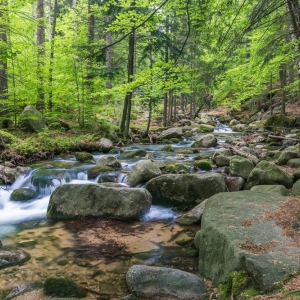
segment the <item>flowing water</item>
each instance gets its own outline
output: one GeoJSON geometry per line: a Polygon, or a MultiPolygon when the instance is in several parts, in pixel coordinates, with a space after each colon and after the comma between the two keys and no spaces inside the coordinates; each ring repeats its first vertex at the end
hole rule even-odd
{"type": "MultiPolygon", "coordinates": [[[[0,300],[2,290],[9,290],[18,285],[23,284],[33,287],[50,275],[57,273],[63,273],[68,275],[81,285],[99,294],[89,293],[88,299],[97,299],[100,293],[106,299],[117,299],[128,294],[125,281],[125,275],[129,267],[135,264],[144,264],[177,268],[198,274],[198,262],[196,251],[192,246],[195,233],[199,230],[199,226],[181,226],[175,222],[182,212],[164,207],[152,206],[150,212],[145,215],[138,221],[130,222],[111,220],[90,219],[84,220],[72,220],[61,222],[50,222],[45,218],[50,196],[57,186],[70,183],[79,183],[102,182],[100,176],[92,181],[87,179],[87,171],[93,164],[80,164],[72,158],[43,162],[33,165],[28,173],[18,178],[12,186],[0,186],[0,238],[5,249],[17,249],[21,248],[31,255],[31,259],[23,265],[7,268],[0,271],[0,300]],[[13,190],[22,187],[34,188],[38,193],[37,199],[25,202],[17,201],[10,201],[10,196],[13,190]],[[57,177],[33,186],[33,179],[41,169],[48,169],[60,173],[57,177]]],[[[128,151],[139,149],[144,149],[152,155],[154,159],[166,162],[178,162],[177,150],[190,147],[194,138],[182,140],[179,144],[173,145],[175,153],[161,151],[164,145],[133,145],[124,149],[128,151]]],[[[121,183],[126,184],[126,177],[128,172],[139,160],[121,161],[122,169],[119,173],[111,172],[105,175],[121,183]]],[[[183,158],[183,163],[190,163],[195,155],[188,155],[183,158]]],[[[215,149],[205,149],[200,154],[214,153],[215,149]]],[[[94,154],[95,161],[104,154],[94,154]]],[[[217,133],[223,133],[221,128],[217,133]]]]}

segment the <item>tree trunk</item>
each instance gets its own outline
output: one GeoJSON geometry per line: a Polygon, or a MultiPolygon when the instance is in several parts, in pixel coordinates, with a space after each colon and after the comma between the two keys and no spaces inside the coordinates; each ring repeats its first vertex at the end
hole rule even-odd
{"type": "MultiPolygon", "coordinates": [[[[7,55],[5,48],[6,47],[7,43],[7,27],[6,16],[7,2],[6,4],[5,1],[0,3],[0,42],[4,44],[5,46],[0,46],[0,57],[6,57],[7,55]]],[[[5,59],[3,60],[0,59],[0,104],[2,109],[3,100],[7,100],[8,86],[7,64],[7,63],[5,59]]]]}
{"type": "Polygon", "coordinates": [[[173,92],[171,89],[169,92],[169,101],[168,116],[168,125],[171,124],[172,119],[173,105],[173,92]]]}
{"type": "MultiPolygon", "coordinates": [[[[112,47],[107,47],[105,51],[107,52],[105,53],[106,59],[106,66],[109,72],[109,78],[106,82],[106,87],[108,90],[112,88],[111,76],[110,75],[111,70],[112,66],[112,47]]],[[[111,45],[112,43],[112,33],[111,31],[107,31],[105,35],[105,42],[106,46],[111,45]]],[[[107,27],[109,23],[110,25],[111,20],[111,16],[106,16],[106,19],[107,27]]],[[[111,98],[111,97],[109,94],[106,98],[106,104],[108,104],[108,103],[111,98]]]]}
{"type": "Polygon", "coordinates": [[[49,92],[48,107],[49,111],[52,111],[53,105],[53,72],[54,56],[55,36],[56,27],[57,15],[58,4],[58,0],[54,0],[53,15],[52,27],[51,36],[50,51],[50,55],[49,78],[49,92]]]}
{"type": "Polygon", "coordinates": [[[270,114],[272,117],[273,113],[273,97],[272,95],[273,91],[272,93],[273,85],[273,79],[272,74],[271,72],[270,79],[270,114]]]}
{"type": "MultiPolygon", "coordinates": [[[[168,124],[168,94],[169,93],[165,92],[164,97],[164,101],[163,118],[163,125],[165,128],[168,124]]],[[[166,42],[165,49],[165,62],[168,63],[169,61],[169,47],[167,43],[166,42]]],[[[166,34],[169,34],[170,28],[169,23],[169,19],[167,16],[166,21],[166,34]]],[[[166,73],[165,79],[166,83],[168,79],[168,76],[166,73]]]]}
{"type": "Polygon", "coordinates": [[[284,63],[281,67],[280,72],[279,70],[280,80],[282,93],[281,108],[281,115],[285,115],[286,97],[286,92],[285,88],[286,84],[286,66],[284,63]]]}
{"type": "Polygon", "coordinates": [[[37,87],[38,97],[36,105],[36,106],[38,110],[43,111],[45,108],[45,104],[44,83],[44,73],[43,75],[44,69],[43,71],[45,56],[45,33],[44,10],[44,0],[38,0],[37,5],[37,66],[38,88],[37,87]]]}

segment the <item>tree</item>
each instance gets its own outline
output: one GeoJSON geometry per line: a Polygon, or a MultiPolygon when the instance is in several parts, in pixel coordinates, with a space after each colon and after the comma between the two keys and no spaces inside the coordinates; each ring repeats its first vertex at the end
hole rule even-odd
{"type": "Polygon", "coordinates": [[[0,104],[3,108],[3,100],[7,100],[8,86],[7,62],[8,57],[7,56],[7,11],[8,4],[6,1],[2,1],[0,4],[0,98],[1,104],[0,104]]]}

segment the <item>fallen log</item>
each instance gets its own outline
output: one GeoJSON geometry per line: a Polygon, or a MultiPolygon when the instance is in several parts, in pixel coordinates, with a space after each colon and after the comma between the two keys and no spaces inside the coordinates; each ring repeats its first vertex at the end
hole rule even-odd
{"type": "Polygon", "coordinates": [[[232,151],[233,153],[246,158],[256,165],[260,160],[255,156],[249,153],[242,151],[236,147],[231,145],[223,144],[222,145],[223,147],[232,151]]]}
{"type": "Polygon", "coordinates": [[[271,139],[285,140],[289,140],[297,142],[299,142],[299,139],[285,137],[283,136],[279,136],[269,135],[268,137],[271,139]]]}

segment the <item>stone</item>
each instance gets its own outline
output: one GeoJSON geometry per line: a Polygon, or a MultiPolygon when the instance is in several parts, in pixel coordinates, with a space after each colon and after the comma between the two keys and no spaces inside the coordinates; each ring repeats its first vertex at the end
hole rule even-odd
{"type": "Polygon", "coordinates": [[[211,163],[207,160],[203,160],[205,159],[201,160],[197,160],[193,162],[193,164],[195,169],[199,169],[203,171],[211,171],[212,169],[211,163]]]}
{"type": "Polygon", "coordinates": [[[283,235],[283,230],[272,221],[269,221],[261,217],[264,213],[278,209],[287,198],[274,194],[269,194],[251,191],[239,191],[232,193],[220,193],[209,198],[206,204],[201,223],[201,228],[199,240],[199,268],[200,272],[212,280],[214,284],[219,284],[226,281],[229,274],[233,271],[237,271],[241,270],[245,271],[260,289],[267,290],[271,288],[274,284],[283,280],[289,275],[295,272],[299,271],[299,259],[300,249],[294,246],[290,238],[283,235]]]}
{"type": "Polygon", "coordinates": [[[110,167],[114,169],[118,169],[121,168],[121,164],[116,157],[115,157],[111,155],[106,155],[104,156],[99,158],[96,162],[96,166],[101,167],[110,167]]]}
{"type": "Polygon", "coordinates": [[[192,145],[192,147],[201,147],[206,148],[215,147],[217,145],[217,141],[216,137],[212,134],[208,134],[201,137],[201,138],[195,141],[192,145]]]}
{"type": "Polygon", "coordinates": [[[202,133],[213,132],[214,130],[214,126],[207,124],[200,124],[199,128],[199,132],[202,133]]]}
{"type": "Polygon", "coordinates": [[[190,225],[200,223],[201,219],[207,200],[205,200],[199,204],[189,211],[176,220],[176,222],[182,225],[190,225]]]}
{"type": "Polygon", "coordinates": [[[182,128],[180,127],[176,127],[174,128],[170,128],[161,132],[160,137],[162,139],[179,138],[181,138],[183,134],[182,128]]]}
{"type": "Polygon", "coordinates": [[[88,169],[87,173],[88,175],[88,179],[96,179],[101,173],[113,171],[114,169],[112,167],[104,166],[95,166],[93,167],[89,169],[88,169]]]}
{"type": "Polygon", "coordinates": [[[126,274],[126,280],[127,286],[130,292],[139,297],[147,297],[151,298],[158,297],[170,297],[173,299],[191,299],[200,300],[205,298],[206,294],[206,290],[204,282],[202,278],[194,274],[171,268],[147,266],[139,265],[135,265],[130,268],[126,274]]]}
{"type": "Polygon", "coordinates": [[[230,127],[236,125],[240,124],[240,121],[236,120],[237,119],[232,119],[229,123],[229,125],[230,127]]]}
{"type": "Polygon", "coordinates": [[[246,183],[245,188],[246,189],[251,189],[253,186],[258,185],[272,185],[276,184],[283,185],[288,189],[292,187],[293,183],[293,178],[277,166],[267,161],[263,160],[262,159],[255,167],[251,172],[246,183]]]}
{"type": "Polygon", "coordinates": [[[291,159],[293,159],[297,157],[297,153],[293,151],[282,151],[280,154],[279,158],[278,159],[278,165],[284,165],[291,159]]]}
{"type": "Polygon", "coordinates": [[[293,175],[294,181],[295,182],[300,179],[300,170],[295,170],[297,171],[294,171],[293,175]]]}
{"type": "Polygon", "coordinates": [[[281,185],[256,185],[258,186],[254,186],[249,190],[257,192],[268,193],[277,194],[283,196],[287,196],[289,192],[287,188],[285,186],[281,185]]]}
{"type": "Polygon", "coordinates": [[[19,265],[29,260],[30,259],[30,255],[24,251],[20,249],[21,250],[14,250],[10,251],[0,250],[0,269],[6,268],[9,267],[16,265],[19,265]]]}
{"type": "Polygon", "coordinates": [[[265,125],[264,125],[266,129],[272,131],[281,130],[282,127],[288,128],[292,128],[294,127],[295,119],[291,119],[285,116],[281,115],[272,115],[271,117],[266,120],[265,125]]]}
{"type": "Polygon", "coordinates": [[[230,157],[228,157],[223,155],[219,155],[215,157],[215,163],[218,167],[222,167],[229,166],[230,162],[230,157]]]}
{"type": "Polygon", "coordinates": [[[100,145],[102,149],[103,153],[108,153],[112,148],[113,150],[113,142],[110,140],[106,138],[101,138],[100,141],[100,145]]]}
{"type": "Polygon", "coordinates": [[[229,191],[233,192],[237,191],[242,190],[244,186],[246,181],[243,177],[235,176],[226,176],[225,181],[227,186],[229,190],[229,191]]]}
{"type": "Polygon", "coordinates": [[[158,166],[153,162],[150,160],[145,160],[138,163],[133,167],[129,173],[127,178],[127,182],[132,186],[135,186],[140,183],[145,182],[149,180],[162,174],[162,172],[158,166]]]}
{"type": "Polygon", "coordinates": [[[16,170],[16,169],[8,167],[1,165],[0,166],[0,179],[1,179],[6,183],[13,183],[18,176],[16,170]]]}
{"type": "Polygon", "coordinates": [[[221,155],[226,157],[230,157],[234,155],[233,154],[231,150],[225,148],[221,148],[217,150],[213,155],[212,159],[213,163],[216,163],[216,158],[221,155]]]}
{"type": "Polygon", "coordinates": [[[230,164],[229,162],[231,176],[232,175],[235,176],[239,176],[244,178],[247,179],[255,166],[251,161],[246,158],[239,156],[235,155],[230,158],[230,164]]]}
{"type": "Polygon", "coordinates": [[[123,153],[120,157],[120,159],[132,159],[136,157],[144,157],[148,154],[147,151],[140,149],[136,149],[138,150],[134,150],[129,152],[123,153]]]}
{"type": "Polygon", "coordinates": [[[62,274],[57,274],[55,275],[51,275],[47,277],[44,283],[43,288],[45,294],[57,297],[72,297],[81,298],[86,297],[87,293],[86,291],[77,284],[76,284],[74,280],[67,276],[62,274]]]}
{"type": "Polygon", "coordinates": [[[300,180],[298,180],[293,184],[292,189],[291,195],[292,194],[294,196],[299,196],[300,194],[300,180]]]}
{"type": "Polygon", "coordinates": [[[20,188],[13,190],[13,191],[10,196],[10,200],[13,201],[27,201],[33,199],[37,197],[37,195],[36,191],[30,188],[29,188],[23,187],[25,188],[20,188]]]}
{"type": "Polygon", "coordinates": [[[42,114],[32,105],[29,105],[24,108],[23,112],[19,115],[18,125],[22,130],[32,132],[41,131],[46,128],[47,128],[45,120],[42,114]]]}
{"type": "Polygon", "coordinates": [[[57,187],[51,195],[47,211],[47,218],[49,219],[58,220],[88,217],[108,218],[122,220],[133,220],[137,219],[149,211],[152,203],[152,198],[149,192],[143,188],[134,188],[107,186],[100,184],[94,184],[68,184],[57,187]]]}
{"type": "Polygon", "coordinates": [[[92,154],[87,152],[76,152],[75,155],[76,160],[80,162],[87,162],[91,163],[94,162],[94,158],[92,154]]]}
{"type": "Polygon", "coordinates": [[[300,158],[295,158],[288,160],[289,161],[285,164],[288,166],[294,168],[299,168],[300,166],[300,158]]]}
{"type": "Polygon", "coordinates": [[[145,186],[152,196],[153,204],[160,205],[164,205],[172,207],[180,207],[189,209],[200,203],[204,200],[217,193],[226,191],[225,179],[223,175],[215,173],[198,173],[196,174],[168,174],[159,176],[148,181],[145,186]]]}

